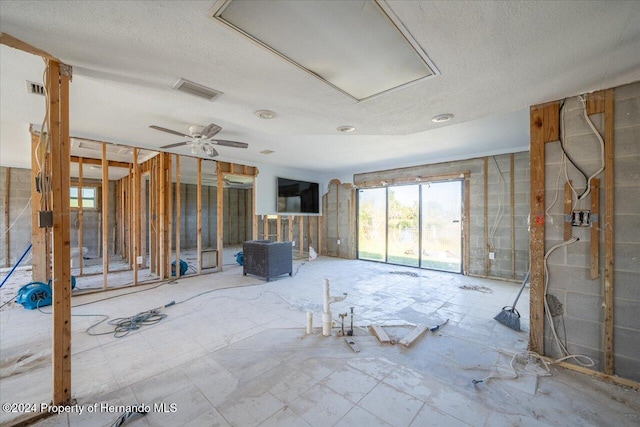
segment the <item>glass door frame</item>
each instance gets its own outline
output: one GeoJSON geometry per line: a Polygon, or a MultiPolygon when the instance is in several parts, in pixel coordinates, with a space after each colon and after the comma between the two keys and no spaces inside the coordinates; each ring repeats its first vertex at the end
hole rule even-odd
{"type": "Polygon", "coordinates": [[[356,206],[356,257],[365,261],[376,262],[400,266],[448,272],[459,274],[464,274],[466,270],[466,262],[467,258],[466,253],[468,249],[465,244],[465,235],[468,225],[467,205],[468,177],[468,173],[460,173],[454,178],[435,179],[429,181],[400,183],[381,187],[370,187],[357,189],[356,206]],[[423,214],[423,196],[422,186],[436,184],[443,182],[459,182],[460,186],[460,205],[461,209],[460,216],[460,247],[461,251],[460,258],[460,267],[459,271],[444,270],[433,268],[427,268],[422,266],[422,256],[423,240],[422,236],[423,214]],[[396,187],[405,186],[408,185],[418,185],[418,220],[419,234],[418,245],[419,249],[418,266],[411,266],[402,264],[390,263],[388,259],[389,235],[388,230],[389,208],[389,188],[396,187]],[[380,189],[385,188],[385,251],[383,260],[377,260],[360,258],[360,191],[365,190],[380,189]]]}

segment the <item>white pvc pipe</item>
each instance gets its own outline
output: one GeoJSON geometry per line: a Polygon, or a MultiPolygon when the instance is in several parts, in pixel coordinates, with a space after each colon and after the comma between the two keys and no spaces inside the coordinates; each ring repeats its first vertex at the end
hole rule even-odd
{"type": "Polygon", "coordinates": [[[313,311],[307,311],[307,326],[306,333],[308,334],[312,334],[313,324],[313,311]]]}
{"type": "Polygon", "coordinates": [[[330,291],[329,282],[328,278],[324,278],[323,291],[324,289],[323,313],[322,317],[323,327],[323,336],[331,336],[331,330],[332,316],[331,312],[329,308],[330,304],[329,300],[330,298],[330,291]]]}

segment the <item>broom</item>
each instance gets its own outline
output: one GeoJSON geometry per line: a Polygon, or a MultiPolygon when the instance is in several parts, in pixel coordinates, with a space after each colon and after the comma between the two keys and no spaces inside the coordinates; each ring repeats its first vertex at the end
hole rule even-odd
{"type": "Polygon", "coordinates": [[[527,271],[525,277],[515,300],[512,306],[506,306],[502,308],[501,312],[496,315],[494,319],[500,323],[516,331],[520,331],[520,315],[515,307],[522,293],[524,288],[528,282],[530,271],[527,271]]]}

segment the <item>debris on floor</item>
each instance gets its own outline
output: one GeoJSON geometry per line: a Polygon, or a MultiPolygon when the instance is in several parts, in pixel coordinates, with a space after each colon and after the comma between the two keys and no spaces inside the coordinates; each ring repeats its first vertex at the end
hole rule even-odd
{"type": "Polygon", "coordinates": [[[414,272],[404,271],[390,271],[387,273],[392,274],[405,275],[413,277],[419,277],[419,275],[418,274],[414,272]]]}
{"type": "Polygon", "coordinates": [[[461,289],[466,290],[472,290],[485,293],[493,293],[493,290],[489,288],[483,286],[473,285],[463,285],[458,287],[461,289]]]}
{"type": "Polygon", "coordinates": [[[400,345],[408,349],[413,343],[415,341],[428,329],[427,326],[420,324],[399,341],[400,345]]]}
{"type": "Polygon", "coordinates": [[[345,340],[347,343],[355,353],[359,353],[360,352],[360,348],[359,347],[353,338],[347,337],[345,337],[345,340]]]}

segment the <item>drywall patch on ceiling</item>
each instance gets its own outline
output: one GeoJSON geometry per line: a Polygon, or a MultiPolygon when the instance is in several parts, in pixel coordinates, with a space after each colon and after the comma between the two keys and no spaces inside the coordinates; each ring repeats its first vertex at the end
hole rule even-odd
{"type": "Polygon", "coordinates": [[[439,74],[434,64],[400,21],[382,0],[321,1],[323,2],[274,0],[268,2],[257,0],[219,0],[210,12],[212,18],[223,23],[333,87],[359,101],[364,100],[439,74]]]}

